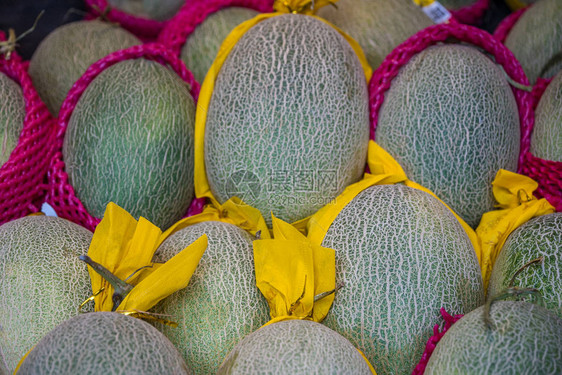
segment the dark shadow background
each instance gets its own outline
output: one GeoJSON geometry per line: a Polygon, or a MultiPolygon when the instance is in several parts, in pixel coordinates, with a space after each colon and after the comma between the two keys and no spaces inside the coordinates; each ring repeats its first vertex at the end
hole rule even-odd
{"type": "MultiPolygon", "coordinates": [[[[18,36],[31,27],[40,11],[44,9],[45,13],[40,20],[35,31],[19,42],[19,46],[18,51],[24,59],[29,60],[36,47],[45,36],[55,28],[65,23],[76,21],[82,19],[85,11],[84,0],[0,0],[0,30],[7,32],[9,28],[14,28],[18,36]]],[[[510,11],[503,0],[491,0],[490,7],[484,18],[482,25],[478,25],[487,31],[493,32],[497,25],[510,11]]]]}

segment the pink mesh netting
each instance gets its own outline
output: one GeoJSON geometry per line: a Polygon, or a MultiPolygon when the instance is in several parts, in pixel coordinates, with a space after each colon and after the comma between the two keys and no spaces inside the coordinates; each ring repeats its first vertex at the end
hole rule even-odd
{"type": "Polygon", "coordinates": [[[464,24],[474,25],[480,22],[484,14],[489,6],[489,0],[477,0],[474,4],[455,10],[450,10],[451,13],[456,20],[464,24]]]}
{"type": "Polygon", "coordinates": [[[507,36],[515,24],[528,8],[528,7],[517,10],[512,13],[501,21],[494,32],[493,36],[497,38],[500,42],[504,43],[507,36]]]}
{"type": "MultiPolygon", "coordinates": [[[[35,90],[30,77],[27,73],[27,64],[14,52],[8,61],[4,56],[0,56],[0,71],[5,74],[21,86],[24,96],[26,113],[23,128],[18,143],[5,164],[0,167],[0,224],[22,217],[40,210],[47,189],[46,178],[47,171],[54,152],[55,122],[35,90]]],[[[0,40],[5,41],[5,35],[0,31],[0,40]]]]}
{"type": "MultiPolygon", "coordinates": [[[[533,156],[530,151],[530,137],[523,146],[523,150],[525,157],[522,172],[540,184],[534,194],[539,198],[545,198],[555,207],[557,212],[562,212],[562,162],[550,161],[533,156]]],[[[535,110],[546,88],[553,79],[538,79],[533,89],[532,95],[533,97],[533,111],[535,110]]],[[[533,121],[530,125],[529,133],[531,134],[534,126],[534,117],[533,121]]]]}
{"type": "Polygon", "coordinates": [[[230,7],[246,7],[264,13],[273,11],[273,0],[190,0],[180,10],[168,23],[159,36],[158,41],[170,48],[179,56],[180,52],[188,37],[195,29],[199,25],[211,14],[223,8],[230,7]]]}
{"type": "MultiPolygon", "coordinates": [[[[196,102],[200,87],[182,61],[177,58],[172,51],[160,44],[153,43],[138,46],[134,46],[124,50],[117,51],[103,58],[90,66],[82,76],[73,86],[62,105],[59,115],[55,144],[55,155],[49,169],[49,183],[47,197],[47,201],[56,211],[59,216],[68,219],[93,231],[101,219],[92,216],[88,213],[81,201],[76,197],[73,187],[69,184],[62,153],[63,142],[69,119],[78,101],[90,83],[104,70],[122,61],[142,58],[155,61],[175,71],[191,88],[191,92],[196,102]]],[[[195,198],[186,215],[192,215],[201,212],[204,202],[195,198]]]]}
{"type": "Polygon", "coordinates": [[[452,325],[463,317],[463,315],[458,315],[452,316],[448,314],[444,308],[441,308],[440,312],[445,322],[443,330],[439,331],[439,325],[435,325],[433,330],[433,334],[428,341],[424,352],[419,363],[415,368],[412,374],[415,375],[422,375],[426,368],[428,362],[438,343],[452,325]]]}
{"type": "MultiPolygon", "coordinates": [[[[390,88],[392,81],[398,74],[401,68],[416,54],[428,47],[447,40],[453,38],[461,42],[472,44],[481,48],[493,56],[498,64],[502,66],[507,74],[515,81],[528,86],[529,82],[519,63],[510,51],[500,42],[485,31],[474,27],[457,23],[450,23],[431,26],[418,32],[393,50],[374,73],[369,85],[371,114],[371,138],[375,140],[379,111],[384,101],[386,91],[390,88]]],[[[512,87],[518,106],[520,120],[521,138],[521,151],[530,140],[530,129],[533,121],[532,98],[531,93],[512,87]]],[[[522,151],[519,158],[519,172],[522,167],[525,155],[522,151]]]]}
{"type": "MultiPolygon", "coordinates": [[[[144,41],[148,41],[155,40],[158,35],[164,27],[167,21],[158,21],[135,16],[125,12],[112,8],[107,15],[107,19],[112,22],[116,22],[129,31],[144,41]]],[[[100,11],[103,12],[108,6],[107,0],[85,0],[86,5],[90,11],[93,18],[100,16],[100,11]]]]}

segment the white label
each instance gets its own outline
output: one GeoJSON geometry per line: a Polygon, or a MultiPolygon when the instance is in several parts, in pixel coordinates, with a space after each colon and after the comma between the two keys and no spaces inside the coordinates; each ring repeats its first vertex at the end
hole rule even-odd
{"type": "Polygon", "coordinates": [[[446,23],[451,17],[450,12],[442,5],[437,1],[435,1],[430,4],[422,7],[422,9],[427,16],[436,24],[446,23]]]}
{"type": "Polygon", "coordinates": [[[42,212],[47,216],[58,216],[52,206],[45,202],[42,206],[41,208],[41,212],[42,212]]]}

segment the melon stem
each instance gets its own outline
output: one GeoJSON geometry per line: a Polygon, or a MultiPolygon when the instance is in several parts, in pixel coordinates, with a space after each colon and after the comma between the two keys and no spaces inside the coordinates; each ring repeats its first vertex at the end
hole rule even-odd
{"type": "Polygon", "coordinates": [[[517,276],[523,271],[532,265],[537,264],[543,261],[544,257],[541,256],[528,262],[517,270],[514,274],[508,285],[508,287],[493,297],[488,298],[484,306],[483,318],[487,328],[491,330],[494,326],[490,316],[491,306],[494,301],[505,299],[511,297],[517,297],[527,295],[535,297],[540,304],[544,305],[542,296],[539,290],[534,288],[520,288],[513,285],[517,276]]]}
{"type": "Polygon", "coordinates": [[[87,255],[83,255],[78,258],[88,264],[92,269],[106,280],[114,288],[114,292],[112,298],[113,304],[112,311],[115,311],[120,304],[133,288],[134,286],[122,280],[117,277],[106,268],[100,264],[94,261],[87,255]]]}

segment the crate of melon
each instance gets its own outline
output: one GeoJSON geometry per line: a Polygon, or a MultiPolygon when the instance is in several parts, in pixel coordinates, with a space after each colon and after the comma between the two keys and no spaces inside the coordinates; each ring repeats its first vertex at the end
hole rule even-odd
{"type": "Polygon", "coordinates": [[[0,30],[0,91],[2,107],[0,111],[0,224],[39,211],[46,192],[46,176],[50,160],[54,152],[54,120],[38,95],[27,72],[27,65],[14,50],[16,38],[12,29],[7,36],[0,30]]]}

